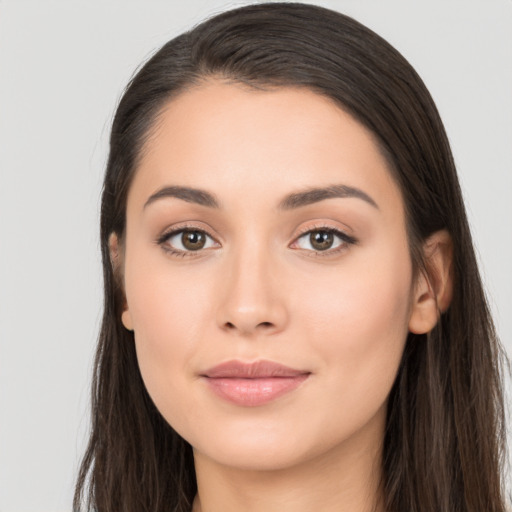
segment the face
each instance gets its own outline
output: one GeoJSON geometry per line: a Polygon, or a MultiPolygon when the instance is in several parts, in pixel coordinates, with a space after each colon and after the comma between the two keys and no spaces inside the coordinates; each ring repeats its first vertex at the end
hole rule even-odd
{"type": "Polygon", "coordinates": [[[121,254],[127,303],[122,322],[134,332],[138,361],[147,390],[164,418],[193,446],[195,453],[225,465],[257,469],[283,468],[359,446],[376,446],[382,441],[386,401],[398,368],[413,313],[413,283],[402,197],[370,132],[328,99],[309,91],[290,88],[259,91],[212,81],[181,94],[167,104],[147,145],[128,195],[126,234],[121,254]]]}

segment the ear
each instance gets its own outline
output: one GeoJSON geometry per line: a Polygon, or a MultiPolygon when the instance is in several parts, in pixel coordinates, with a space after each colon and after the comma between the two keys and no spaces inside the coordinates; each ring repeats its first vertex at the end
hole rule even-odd
{"type": "MultiPolygon", "coordinates": [[[[123,265],[119,239],[116,233],[112,232],[109,237],[108,241],[111,265],[113,269],[114,277],[121,289],[125,287],[122,286],[122,265],[123,265]]],[[[123,311],[121,316],[121,320],[124,326],[128,330],[133,331],[133,325],[127,302],[125,297],[123,305],[123,311]]]]}
{"type": "Polygon", "coordinates": [[[413,296],[412,310],[409,322],[409,331],[416,334],[423,334],[433,330],[441,314],[447,310],[452,300],[453,288],[453,275],[452,271],[453,245],[451,237],[446,230],[441,230],[430,236],[423,245],[426,273],[422,270],[418,275],[413,296]]]}

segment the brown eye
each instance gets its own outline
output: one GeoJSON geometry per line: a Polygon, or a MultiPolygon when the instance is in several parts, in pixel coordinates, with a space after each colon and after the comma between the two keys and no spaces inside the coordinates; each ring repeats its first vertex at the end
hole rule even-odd
{"type": "Polygon", "coordinates": [[[325,252],[329,254],[336,252],[335,249],[339,249],[341,250],[349,246],[357,243],[357,240],[353,237],[335,228],[317,228],[306,232],[295,240],[291,247],[298,249],[306,250],[312,253],[318,253],[325,252]]]}
{"type": "Polygon", "coordinates": [[[334,236],[332,232],[324,231],[312,231],[309,236],[311,246],[315,249],[319,251],[323,251],[331,248],[334,242],[334,236]]]}
{"type": "Polygon", "coordinates": [[[181,237],[181,241],[183,246],[186,250],[195,251],[204,248],[206,241],[206,237],[204,233],[200,231],[183,231],[181,237]]]}
{"type": "Polygon", "coordinates": [[[165,250],[182,255],[186,255],[187,253],[196,252],[218,246],[218,243],[209,235],[205,232],[199,229],[188,228],[186,229],[180,229],[162,236],[158,242],[165,250]]]}

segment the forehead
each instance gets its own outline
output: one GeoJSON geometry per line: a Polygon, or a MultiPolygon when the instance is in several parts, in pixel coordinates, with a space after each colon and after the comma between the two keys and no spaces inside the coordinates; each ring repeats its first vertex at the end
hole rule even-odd
{"type": "Polygon", "coordinates": [[[135,199],[142,201],[162,186],[171,185],[197,187],[214,191],[220,196],[261,198],[278,201],[280,196],[296,189],[337,184],[351,186],[401,202],[400,193],[391,176],[388,165],[371,133],[331,99],[303,88],[282,87],[269,90],[258,90],[239,84],[212,81],[192,88],[169,101],[162,110],[146,143],[130,192],[129,202],[135,199]]]}

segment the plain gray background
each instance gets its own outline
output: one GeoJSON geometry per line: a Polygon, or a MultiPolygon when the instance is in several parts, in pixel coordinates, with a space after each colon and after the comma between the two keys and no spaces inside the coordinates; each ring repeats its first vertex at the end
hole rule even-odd
{"type": "MultiPolygon", "coordinates": [[[[48,0],[0,1],[0,512],[71,510],[72,490],[88,427],[88,407],[91,364],[101,311],[101,272],[97,229],[100,192],[110,120],[119,96],[136,67],[166,41],[209,15],[246,3],[215,0],[162,1],[48,0]]],[[[336,0],[312,2],[350,14],[389,40],[417,69],[433,95],[446,126],[456,160],[483,273],[500,334],[508,352],[512,351],[512,0],[454,1],[336,0]]]]}

